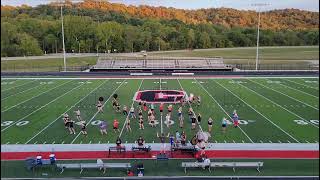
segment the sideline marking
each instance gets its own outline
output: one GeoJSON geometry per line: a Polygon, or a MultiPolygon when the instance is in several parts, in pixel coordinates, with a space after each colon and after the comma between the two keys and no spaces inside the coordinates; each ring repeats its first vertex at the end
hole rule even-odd
{"type": "Polygon", "coordinates": [[[313,97],[319,99],[319,97],[313,95],[300,90],[286,85],[283,84],[279,84],[287,88],[295,90],[302,93],[313,97]]]}
{"type": "Polygon", "coordinates": [[[216,81],[216,83],[225,89],[239,99],[244,103],[250,107],[252,109],[263,117],[267,120],[272,124],[282,131],[283,132],[293,139],[297,142],[299,143],[299,141],[287,132],[285,131],[280,127],[268,118],[258,111],[245,101],[231,91],[216,81]]]}
{"type": "Polygon", "coordinates": [[[9,95],[10,96],[6,96],[6,97],[1,99],[1,101],[2,101],[9,98],[9,97],[18,95],[19,94],[29,91],[35,88],[38,88],[38,86],[43,86],[40,84],[38,85],[33,87],[22,91],[18,93],[9,95]]]}

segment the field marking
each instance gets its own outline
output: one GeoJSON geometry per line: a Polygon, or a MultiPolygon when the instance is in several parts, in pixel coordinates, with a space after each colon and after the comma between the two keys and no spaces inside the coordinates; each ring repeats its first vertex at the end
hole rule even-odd
{"type": "MultiPolygon", "coordinates": [[[[103,102],[102,109],[105,105],[115,93],[124,83],[125,80],[123,80],[121,84],[115,89],[104,103],[103,102]]],[[[90,125],[90,123],[95,117],[99,112],[98,110],[92,117],[87,124],[90,125]]],[[[75,138],[74,138],[70,144],[74,144],[72,143],[80,136],[81,132],[79,132],[75,138]]]]}
{"type": "Polygon", "coordinates": [[[317,110],[319,110],[319,109],[308,104],[297,99],[290,96],[286,94],[276,90],[270,87],[264,85],[255,81],[249,80],[250,81],[260,85],[266,88],[270,89],[283,95],[287,97],[303,104],[305,104],[305,105],[317,110]]]}
{"type": "Polygon", "coordinates": [[[16,86],[6,89],[2,90],[1,93],[8,90],[22,86],[28,84],[37,80],[37,79],[32,80],[34,81],[27,82],[20,85],[16,86]]]}
{"type": "Polygon", "coordinates": [[[272,121],[268,118],[258,111],[245,101],[231,91],[216,81],[215,81],[217,84],[221,86],[236,97],[252,109],[263,117],[276,127],[286,134],[294,140],[299,143],[300,143],[299,141],[287,132],[284,130],[279,126],[272,121]]]}
{"type": "MultiPolygon", "coordinates": [[[[179,79],[177,79],[178,82],[182,90],[185,91],[182,85],[183,84],[181,84],[179,79]]],[[[203,131],[201,125],[198,121],[197,119],[197,123],[201,131],[202,133],[203,131]]],[[[188,99],[187,101],[189,105],[189,107],[193,109],[193,108],[190,102],[189,101],[188,99]]],[[[194,111],[191,112],[193,112],[193,116],[197,117],[194,111]]]]}
{"type": "Polygon", "coordinates": [[[319,99],[319,97],[313,95],[305,92],[298,89],[296,89],[294,88],[280,83],[280,85],[284,86],[291,89],[298,91],[302,93],[316,98],[319,99]]]}
{"type": "MultiPolygon", "coordinates": [[[[123,80],[142,79],[155,79],[155,76],[151,77],[143,77],[145,78],[137,77],[133,77],[135,76],[130,77],[126,76],[126,77],[87,77],[80,78],[72,77],[40,77],[42,78],[36,77],[18,77],[2,78],[1,76],[1,80],[18,80],[23,79],[28,80],[26,79],[32,80],[30,79],[43,80],[49,80],[47,79],[56,80],[70,79],[75,80],[89,80],[106,79],[123,80]]],[[[287,79],[302,79],[300,78],[309,79],[319,79],[319,77],[317,76],[305,76],[293,77],[273,76],[265,76],[261,77],[253,76],[249,77],[245,76],[233,76],[229,77],[202,77],[204,78],[199,77],[202,79],[262,79],[271,78],[280,79],[278,78],[287,79]]],[[[190,77],[181,77],[183,76],[177,77],[179,76],[175,77],[171,76],[173,77],[166,77],[166,79],[191,79],[189,80],[194,79],[194,76],[190,77]]]]}
{"type": "Polygon", "coordinates": [[[309,123],[307,120],[293,112],[282,106],[268,98],[257,92],[250,88],[240,84],[240,86],[242,86],[254,93],[260,96],[274,104],[290,113],[301,119],[305,121],[309,124],[313,125],[315,127],[319,128],[319,127],[312,123],[309,123]]]}
{"type": "MultiPolygon", "coordinates": [[[[125,125],[130,114],[130,111],[127,115],[127,116],[125,120],[122,128],[120,132],[119,137],[120,138],[123,132],[125,125]]],[[[140,89],[144,80],[142,79],[140,83],[137,91],[136,91],[137,93],[140,89]]],[[[132,108],[135,102],[134,98],[133,100],[132,98],[132,102],[130,110],[132,108]]]]}
{"type": "MultiPolygon", "coordinates": [[[[211,93],[208,92],[207,89],[205,89],[203,85],[199,83],[198,83],[202,88],[213,100],[221,109],[230,119],[232,119],[231,117],[225,110],[217,101],[211,94],[211,93]]],[[[239,126],[238,126],[242,133],[249,139],[251,143],[255,143],[253,141],[245,131],[239,126]]],[[[195,80],[198,82],[196,79],[195,80]]]]}
{"type": "MultiPolygon", "coordinates": [[[[160,130],[162,135],[163,131],[163,117],[161,112],[160,117],[161,127],[160,125],[161,129],[160,130]]],[[[161,77],[159,80],[160,88],[161,91],[161,77]]]]}
{"type": "MultiPolygon", "coordinates": [[[[297,84],[310,88],[314,89],[319,90],[318,88],[310,86],[300,83],[286,79],[286,81],[287,81],[297,84]]],[[[301,79],[300,77],[299,79],[301,79]]]]}
{"type": "MultiPolygon", "coordinates": [[[[110,80],[106,80],[108,81],[105,81],[91,91],[85,96],[82,98],[67,110],[63,113],[62,114],[66,113],[82,101],[96,90],[102,86],[104,84],[110,80]]],[[[60,116],[55,119],[55,120],[50,123],[40,131],[27,141],[25,144],[27,144],[41,133],[54,123],[58,120],[59,120],[62,115],[60,115],[60,116]]]]}
{"type": "MultiPolygon", "coordinates": [[[[14,107],[18,106],[19,105],[35,98],[50,91],[59,87],[69,82],[72,82],[70,81],[66,81],[66,82],[61,84],[58,86],[56,86],[45,91],[39,94],[28,99],[17,104],[6,109],[0,112],[2,113],[8,111],[8,110],[13,108],[14,107]]],[[[37,105],[36,108],[38,107],[37,105]]]]}
{"type": "Polygon", "coordinates": [[[22,118],[21,118],[17,121],[14,122],[16,123],[13,123],[0,131],[2,132],[4,131],[18,122],[22,121],[22,120],[38,111],[50,104],[58,99],[59,99],[69,93],[75,89],[79,88],[79,87],[83,85],[78,85],[80,86],[77,86],[68,91],[61,95],[57,97],[48,103],[44,105],[32,112],[22,118]]]}
{"type": "Polygon", "coordinates": [[[38,86],[42,86],[44,84],[40,84],[38,85],[33,87],[20,92],[16,94],[13,94],[1,99],[1,101],[2,101],[9,98],[9,97],[18,95],[19,94],[26,92],[38,87],[38,86]]]}

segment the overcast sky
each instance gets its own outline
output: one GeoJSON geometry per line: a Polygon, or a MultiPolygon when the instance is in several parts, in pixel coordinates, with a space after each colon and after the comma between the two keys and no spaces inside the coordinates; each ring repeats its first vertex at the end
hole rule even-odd
{"type": "MultiPolygon", "coordinates": [[[[258,8],[251,5],[257,3],[264,3],[269,4],[260,10],[280,9],[289,8],[293,8],[306,10],[319,12],[319,0],[109,0],[112,2],[123,3],[129,5],[138,5],[145,4],[153,6],[159,6],[172,7],[184,9],[212,8],[222,7],[226,7],[244,10],[253,9],[258,8]]],[[[45,4],[49,2],[55,0],[1,0],[1,5],[19,5],[26,4],[31,6],[35,6],[41,4],[45,4]]]]}

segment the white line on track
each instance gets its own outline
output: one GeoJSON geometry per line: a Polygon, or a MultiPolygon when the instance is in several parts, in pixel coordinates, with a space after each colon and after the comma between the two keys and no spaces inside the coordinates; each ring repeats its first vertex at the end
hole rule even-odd
{"type": "Polygon", "coordinates": [[[28,84],[37,80],[36,78],[35,80],[21,84],[21,85],[16,86],[6,89],[2,90],[1,92],[2,92],[12,89],[22,86],[28,84]]]}
{"type": "Polygon", "coordinates": [[[71,92],[75,89],[79,88],[79,87],[83,85],[78,85],[80,86],[77,86],[68,91],[61,95],[57,97],[48,103],[42,106],[34,111],[30,113],[24,117],[20,119],[14,123],[13,123],[5,128],[0,131],[2,132],[4,131],[15,124],[19,122],[27,117],[28,117],[38,111],[47,106],[53,102],[57,100],[62,97],[71,92]]]}
{"type": "MultiPolygon", "coordinates": [[[[214,101],[221,109],[230,119],[232,119],[231,117],[225,110],[218,102],[211,94],[211,93],[208,92],[202,84],[198,82],[199,81],[195,79],[196,83],[197,81],[198,83],[202,88],[214,101]]],[[[238,126],[240,130],[250,141],[250,142],[254,143],[253,141],[243,129],[239,126],[238,126]]]]}
{"type": "MultiPolygon", "coordinates": [[[[130,113],[127,114],[129,115],[127,115],[122,128],[120,132],[119,137],[120,138],[122,134],[126,123],[128,118],[129,118],[130,113]]],[[[141,87],[144,80],[142,79],[138,88],[137,91],[139,91],[141,87]]],[[[133,106],[135,101],[134,100],[133,98],[132,101],[131,107],[130,110],[133,106]]]]}
{"type": "MultiPolygon", "coordinates": [[[[96,90],[99,88],[108,81],[105,81],[91,91],[85,96],[82,98],[67,110],[63,113],[61,114],[63,114],[69,111],[70,110],[82,101],[96,90]]],[[[55,119],[55,120],[51,122],[45,127],[31,138],[24,144],[27,144],[28,143],[36,137],[45,130],[58,120],[60,119],[61,115],[60,116],[55,119]]]]}
{"type": "Polygon", "coordinates": [[[280,83],[280,85],[281,85],[287,88],[295,90],[302,93],[313,97],[319,99],[319,97],[313,95],[300,90],[286,85],[280,83]]]}
{"type": "Polygon", "coordinates": [[[299,85],[300,85],[310,88],[314,89],[319,90],[318,88],[310,86],[300,83],[286,79],[285,80],[299,85]]]}
{"type": "MultiPolygon", "coordinates": [[[[184,91],[184,89],[182,85],[183,84],[181,84],[179,79],[177,79],[178,82],[182,90],[184,91]]],[[[197,119],[197,123],[201,131],[202,133],[203,131],[201,125],[198,121],[197,119]]],[[[190,102],[189,101],[188,99],[187,101],[189,105],[189,107],[193,109],[193,108],[190,102]]],[[[194,111],[191,112],[193,112],[193,116],[197,117],[194,111]]]]}
{"type": "Polygon", "coordinates": [[[249,104],[238,96],[228,89],[216,81],[216,83],[225,89],[236,97],[252,109],[263,117],[276,127],[286,134],[294,140],[299,143],[299,141],[287,132],[284,130],[279,126],[272,121],[257,110],[254,108],[249,104]]]}
{"type": "Polygon", "coordinates": [[[38,86],[41,86],[45,84],[40,84],[38,85],[33,87],[22,91],[18,93],[7,96],[6,97],[1,99],[1,101],[2,101],[9,98],[9,97],[18,95],[25,92],[29,91],[35,88],[38,88],[38,86]]]}
{"type": "MultiPolygon", "coordinates": [[[[57,88],[69,82],[70,82],[72,81],[67,81],[59,85],[49,89],[46,91],[44,91],[39,94],[37,94],[37,95],[30,98],[15,105],[5,109],[6,110],[1,111],[2,113],[9,110],[9,109],[13,109],[12,108],[17,106],[28,101],[33,99],[52,90],[57,88]]],[[[38,106],[34,107],[37,108],[38,108],[38,106]]]]}
{"type": "Polygon", "coordinates": [[[264,85],[255,81],[249,80],[264,87],[270,89],[283,95],[287,97],[303,104],[305,104],[305,105],[317,110],[319,110],[319,109],[308,104],[297,99],[286,94],[272,88],[264,85]]]}
{"type": "MultiPolygon", "coordinates": [[[[123,80],[121,84],[115,89],[104,103],[102,106],[102,109],[105,105],[115,93],[124,83],[125,80],[123,80]]],[[[99,112],[98,110],[92,117],[87,124],[89,124],[90,126],[90,122],[96,117],[99,112]]],[[[71,144],[73,144],[78,137],[79,137],[81,132],[79,132],[76,137],[72,140],[71,144]]]]}
{"type": "Polygon", "coordinates": [[[241,84],[239,85],[241,86],[258,95],[269,101],[274,104],[290,113],[303,120],[307,123],[312,125],[313,126],[317,128],[319,128],[318,126],[312,123],[309,123],[307,120],[295,113],[282,106],[268,98],[257,92],[252,89],[245,86],[241,84]]]}

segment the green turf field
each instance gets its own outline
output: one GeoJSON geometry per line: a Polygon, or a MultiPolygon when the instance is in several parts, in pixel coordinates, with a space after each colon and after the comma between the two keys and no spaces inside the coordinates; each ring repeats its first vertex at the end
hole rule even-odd
{"type": "MultiPolygon", "coordinates": [[[[208,128],[207,121],[210,116],[214,119],[213,133],[210,142],[231,143],[251,143],[280,143],[319,143],[319,78],[298,78],[254,78],[232,79],[170,79],[98,79],[94,80],[72,79],[1,79],[1,144],[61,144],[80,143],[85,144],[114,143],[117,136],[121,136],[123,142],[134,142],[141,134],[145,139],[147,143],[160,142],[155,133],[161,131],[161,118],[158,112],[156,118],[160,122],[156,128],[151,128],[146,122],[144,130],[139,130],[138,120],[131,120],[132,133],[128,133],[124,126],[125,116],[113,110],[110,97],[116,92],[119,96],[120,105],[139,106],[131,100],[137,90],[150,90],[163,89],[178,90],[183,89],[189,94],[201,95],[202,103],[199,107],[192,105],[196,114],[201,113],[203,119],[197,128],[201,127],[205,132],[208,128]],[[64,127],[62,116],[63,112],[68,112],[72,119],[76,121],[75,112],[76,108],[80,109],[82,118],[87,122],[88,137],[79,134],[80,126],[76,125],[76,135],[70,135],[64,127]],[[233,110],[237,110],[240,120],[240,128],[234,128],[229,124],[226,134],[221,132],[221,121],[223,117],[230,119],[233,110]],[[95,105],[99,96],[104,96],[105,102],[104,113],[98,113],[95,105]],[[98,126],[100,119],[108,122],[108,135],[101,135],[98,126]],[[112,129],[112,119],[118,119],[120,123],[121,133],[115,133],[112,129]]],[[[178,105],[174,105],[173,118],[174,123],[169,129],[162,123],[164,133],[173,133],[177,130],[181,132],[177,118],[177,111],[178,105]]],[[[192,130],[187,114],[188,104],[183,111],[185,122],[183,130],[187,133],[187,139],[191,139],[197,130],[192,130]]],[[[145,122],[148,114],[144,112],[145,122]]]]}

